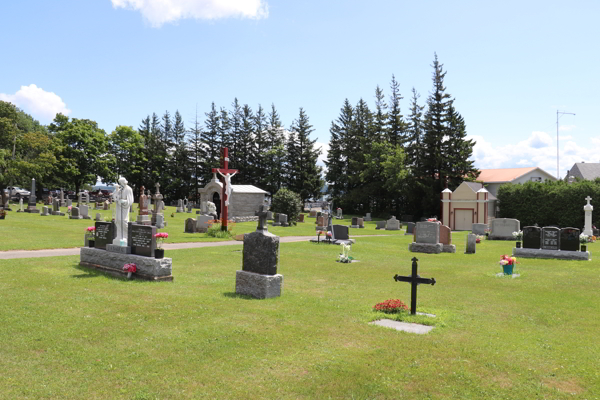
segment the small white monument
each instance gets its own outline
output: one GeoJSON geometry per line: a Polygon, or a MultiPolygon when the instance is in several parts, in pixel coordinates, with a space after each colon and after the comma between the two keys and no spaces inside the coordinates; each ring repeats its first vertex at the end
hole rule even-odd
{"type": "Polygon", "coordinates": [[[593,236],[592,223],[592,216],[593,206],[589,202],[593,199],[589,196],[588,196],[584,199],[587,200],[587,204],[584,207],[585,216],[585,220],[583,234],[590,236],[593,236]]]}
{"type": "Polygon", "coordinates": [[[120,177],[118,181],[120,186],[113,194],[113,198],[116,204],[115,211],[115,222],[117,230],[116,238],[113,239],[113,245],[118,246],[127,246],[127,234],[130,208],[133,203],[133,192],[127,181],[124,177],[120,177]]]}

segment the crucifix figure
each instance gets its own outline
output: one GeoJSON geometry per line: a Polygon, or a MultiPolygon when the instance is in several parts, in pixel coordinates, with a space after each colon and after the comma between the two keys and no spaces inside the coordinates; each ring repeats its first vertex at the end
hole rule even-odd
{"type": "Polygon", "coordinates": [[[219,173],[223,178],[223,183],[221,199],[221,230],[226,231],[227,229],[228,210],[229,202],[229,197],[231,194],[232,189],[231,184],[231,177],[235,175],[239,171],[237,170],[228,168],[229,159],[228,156],[228,148],[224,147],[222,150],[223,160],[223,168],[213,168],[212,171],[214,173],[219,173]]]}
{"type": "Polygon", "coordinates": [[[417,263],[418,259],[415,257],[412,258],[412,272],[411,276],[403,276],[395,275],[393,280],[397,281],[407,282],[411,283],[411,314],[416,315],[417,295],[417,285],[421,283],[430,284],[433,286],[436,282],[434,278],[429,279],[425,278],[421,278],[417,273],[417,263]]]}

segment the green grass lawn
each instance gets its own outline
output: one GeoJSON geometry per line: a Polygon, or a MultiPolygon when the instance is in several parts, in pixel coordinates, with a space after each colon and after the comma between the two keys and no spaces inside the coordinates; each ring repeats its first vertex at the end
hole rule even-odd
{"type": "MultiPolygon", "coordinates": [[[[40,214],[19,213],[15,212],[18,207],[13,205],[13,211],[8,211],[5,219],[0,221],[0,251],[13,250],[29,250],[78,247],[83,245],[86,227],[94,225],[94,220],[83,220],[69,219],[68,215],[62,216],[40,216],[40,214]]],[[[184,233],[185,219],[190,218],[196,218],[195,209],[192,214],[184,213],[175,213],[176,207],[166,207],[164,214],[167,227],[160,230],[169,234],[169,238],[164,243],[172,243],[214,241],[230,240],[213,238],[201,233],[184,233]]],[[[285,227],[274,227],[269,225],[269,231],[279,236],[316,236],[316,229],[315,219],[305,217],[305,223],[299,223],[295,226],[285,227]]],[[[365,229],[356,229],[350,228],[350,235],[377,235],[381,234],[396,235],[403,234],[405,231],[384,231],[375,229],[376,223],[372,222],[365,222],[365,229]]],[[[256,229],[257,222],[232,224],[232,233],[241,234],[251,232],[256,229]]],[[[96,210],[90,210],[89,214],[93,219],[99,212],[106,218],[112,218],[112,211],[96,210]]],[[[350,225],[352,215],[343,220],[334,220],[334,224],[350,225]]],[[[130,215],[130,221],[135,221],[138,213],[133,211],[130,215]]],[[[67,207],[60,208],[66,213],[67,207]]]]}
{"type": "MultiPolygon", "coordinates": [[[[465,233],[453,233],[457,254],[428,255],[407,252],[410,236],[359,237],[350,254],[361,262],[345,265],[334,262],[341,248],[322,244],[300,243],[281,244],[279,273],[284,275],[283,296],[260,301],[235,294],[235,272],[242,265],[239,246],[168,251],[173,260],[174,282],[153,283],[112,278],[78,266],[78,257],[57,257],[42,259],[0,260],[0,399],[475,399],[598,399],[600,395],[600,290],[599,261],[520,260],[516,268],[519,278],[496,277],[500,255],[510,253],[513,242],[485,241],[477,246],[477,255],[464,255],[465,233]],[[419,275],[436,278],[437,284],[419,286],[419,310],[439,315],[435,318],[398,316],[405,320],[426,320],[437,327],[428,335],[415,335],[367,324],[375,319],[392,316],[371,311],[375,303],[394,298],[410,302],[410,284],[393,281],[394,274],[410,275],[411,257],[419,258],[419,275]]],[[[598,244],[589,244],[590,252],[600,251],[598,244]]]]}

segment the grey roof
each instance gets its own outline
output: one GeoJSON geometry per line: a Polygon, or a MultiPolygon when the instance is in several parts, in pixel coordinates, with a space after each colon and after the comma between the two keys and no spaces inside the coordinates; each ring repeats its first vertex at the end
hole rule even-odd
{"type": "Polygon", "coordinates": [[[573,177],[588,180],[593,180],[600,177],[600,163],[588,163],[582,162],[584,163],[575,163],[571,169],[567,172],[567,178],[570,176],[575,176],[573,177]]]}
{"type": "Polygon", "coordinates": [[[252,193],[263,194],[267,194],[269,193],[255,186],[251,185],[235,185],[231,184],[233,192],[238,193],[252,193]]]}

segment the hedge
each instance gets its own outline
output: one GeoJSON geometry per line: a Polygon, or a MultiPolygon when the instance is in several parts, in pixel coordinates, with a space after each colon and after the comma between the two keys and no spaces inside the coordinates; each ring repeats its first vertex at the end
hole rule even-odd
{"type": "MultiPolygon", "coordinates": [[[[500,186],[497,194],[499,209],[499,218],[514,218],[519,220],[522,227],[536,224],[541,227],[546,226],[573,227],[583,229],[584,225],[584,212],[583,208],[588,202],[584,199],[588,196],[600,202],[600,178],[593,181],[580,180],[571,184],[564,181],[528,182],[524,184],[505,184],[500,186]]],[[[596,226],[600,223],[600,207],[597,207],[597,212],[592,214],[592,224],[596,226]]]]}

